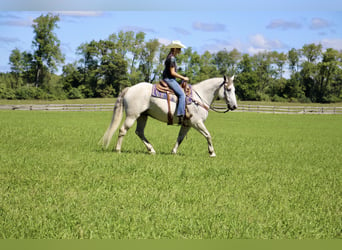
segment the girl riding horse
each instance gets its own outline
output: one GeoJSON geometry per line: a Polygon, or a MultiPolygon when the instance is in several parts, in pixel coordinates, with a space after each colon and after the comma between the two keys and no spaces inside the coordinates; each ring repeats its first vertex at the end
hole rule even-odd
{"type": "Polygon", "coordinates": [[[182,124],[185,116],[185,95],[182,88],[180,86],[176,80],[176,78],[178,78],[184,81],[189,81],[189,78],[181,75],[177,73],[177,71],[176,56],[180,53],[182,48],[187,48],[179,41],[173,41],[166,47],[170,49],[170,51],[165,61],[165,69],[164,69],[162,78],[175,93],[177,95],[178,99],[178,103],[176,112],[178,119],[178,124],[182,124]]]}

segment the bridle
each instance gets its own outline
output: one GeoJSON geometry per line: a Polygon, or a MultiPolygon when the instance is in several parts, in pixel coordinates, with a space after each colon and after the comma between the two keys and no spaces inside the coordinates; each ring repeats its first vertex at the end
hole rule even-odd
{"type": "MultiPolygon", "coordinates": [[[[227,95],[227,91],[229,91],[228,89],[231,84],[228,84],[230,83],[226,81],[226,78],[223,83],[221,83],[218,89],[218,90],[221,89],[222,86],[224,86],[224,96],[227,106],[227,108],[216,108],[211,105],[213,104],[208,105],[204,102],[200,95],[195,91],[195,92],[200,99],[202,103],[200,103],[194,100],[192,101],[197,105],[198,105],[202,107],[208,111],[211,110],[218,113],[226,113],[230,110],[228,106],[227,95]]],[[[216,99],[217,95],[216,95],[214,99],[216,99]]]]}

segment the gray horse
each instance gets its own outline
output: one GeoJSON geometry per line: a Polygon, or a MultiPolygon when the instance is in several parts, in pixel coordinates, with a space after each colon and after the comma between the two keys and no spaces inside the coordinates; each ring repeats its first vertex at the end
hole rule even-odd
{"type": "MultiPolygon", "coordinates": [[[[168,111],[168,106],[166,100],[151,96],[152,88],[152,84],[143,82],[130,87],[125,88],[121,93],[115,103],[112,120],[108,128],[100,142],[106,148],[109,146],[111,139],[121,122],[123,115],[123,110],[125,110],[126,118],[119,132],[116,148],[117,153],[121,151],[122,142],[124,137],[129,129],[137,121],[136,133],[144,143],[150,154],[155,154],[156,152],[151,144],[145,137],[144,132],[148,116],[150,116],[160,121],[167,123],[168,121],[167,115],[168,111]]],[[[237,108],[237,103],[235,93],[235,88],[233,82],[235,76],[228,78],[224,76],[223,78],[213,78],[205,80],[192,86],[192,90],[193,94],[192,98],[193,102],[188,107],[189,113],[192,115],[186,124],[181,125],[180,131],[175,145],[172,150],[172,154],[176,154],[179,146],[191,127],[197,130],[207,139],[208,145],[208,150],[211,157],[216,157],[211,136],[204,124],[208,116],[208,111],[213,101],[218,97],[225,100],[227,105],[228,110],[233,110],[237,108]]],[[[176,103],[171,103],[171,110],[175,114],[176,103]]],[[[179,122],[175,120],[174,122],[179,122]]]]}

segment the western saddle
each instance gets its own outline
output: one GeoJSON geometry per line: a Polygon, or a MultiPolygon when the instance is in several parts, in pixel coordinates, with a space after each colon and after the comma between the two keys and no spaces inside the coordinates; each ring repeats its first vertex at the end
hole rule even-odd
{"type": "MultiPolygon", "coordinates": [[[[168,125],[173,125],[173,115],[171,111],[171,104],[170,106],[171,99],[170,95],[176,95],[175,93],[168,85],[164,80],[159,80],[161,81],[157,84],[156,85],[156,89],[160,92],[165,93],[167,94],[168,114],[168,125]]],[[[191,98],[192,93],[191,88],[186,81],[182,81],[181,86],[186,96],[191,98]]],[[[183,118],[187,119],[190,119],[192,115],[190,114],[186,104],[185,117],[183,118]]]]}

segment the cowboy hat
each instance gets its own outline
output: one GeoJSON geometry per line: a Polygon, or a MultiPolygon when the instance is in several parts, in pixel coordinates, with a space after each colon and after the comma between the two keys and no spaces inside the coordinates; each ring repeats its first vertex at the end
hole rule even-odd
{"type": "Polygon", "coordinates": [[[181,41],[176,40],[172,41],[168,46],[165,47],[168,48],[185,48],[187,47],[180,42],[181,41]]]}

